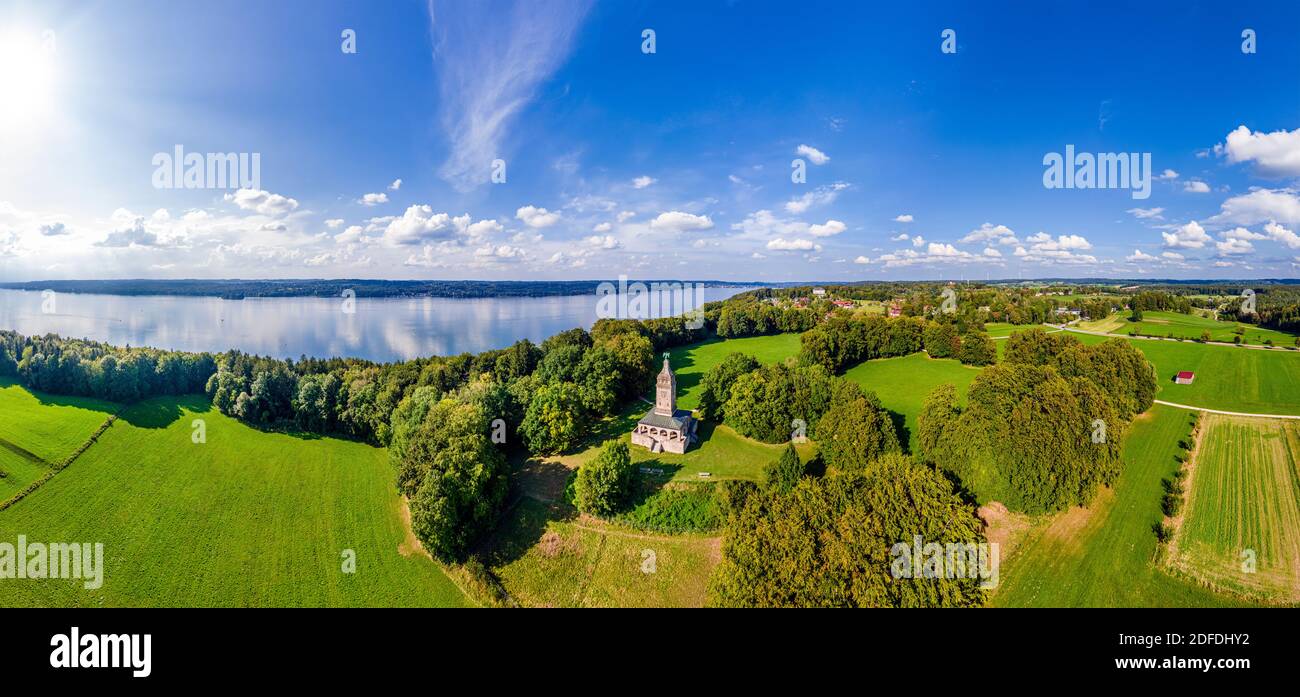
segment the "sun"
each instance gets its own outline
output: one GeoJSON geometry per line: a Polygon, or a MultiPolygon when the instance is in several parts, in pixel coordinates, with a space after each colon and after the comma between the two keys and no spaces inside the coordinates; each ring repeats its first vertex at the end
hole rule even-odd
{"type": "Polygon", "coordinates": [[[57,51],[54,34],[12,30],[0,30],[0,140],[31,132],[49,121],[56,105],[57,51]]]}

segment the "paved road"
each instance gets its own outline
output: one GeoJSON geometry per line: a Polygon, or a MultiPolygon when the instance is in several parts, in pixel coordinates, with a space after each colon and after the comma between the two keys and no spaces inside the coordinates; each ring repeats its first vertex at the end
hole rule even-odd
{"type": "Polygon", "coordinates": [[[1300,419],[1300,415],[1266,414],[1234,412],[1187,405],[1170,402],[1156,399],[1154,403],[1188,410],[1201,411],[1219,414],[1248,417],[1281,419],[1300,419]]]}

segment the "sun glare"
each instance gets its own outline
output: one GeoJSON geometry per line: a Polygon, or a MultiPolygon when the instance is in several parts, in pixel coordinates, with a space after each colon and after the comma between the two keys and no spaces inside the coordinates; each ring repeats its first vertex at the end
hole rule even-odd
{"type": "Polygon", "coordinates": [[[56,67],[57,48],[53,34],[25,31],[0,31],[0,138],[8,138],[18,134],[28,133],[47,122],[55,107],[56,67]]]}

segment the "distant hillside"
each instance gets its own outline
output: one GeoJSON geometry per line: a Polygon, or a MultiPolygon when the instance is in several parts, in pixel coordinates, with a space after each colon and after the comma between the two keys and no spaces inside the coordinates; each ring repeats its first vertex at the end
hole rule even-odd
{"type": "MultiPolygon", "coordinates": [[[[603,280],[567,281],[469,281],[439,280],[293,279],[259,280],[223,279],[211,280],[189,279],[168,280],[148,279],[118,279],[114,280],[72,280],[17,282],[0,282],[0,289],[35,290],[52,290],[65,293],[88,293],[135,296],[140,295],[206,296],[233,299],[249,297],[337,297],[347,288],[364,297],[441,297],[452,298],[533,297],[592,294],[603,280]]],[[[699,281],[709,286],[720,287],[758,286],[763,284],[713,281],[699,281]]],[[[652,280],[633,279],[648,283],[652,280]]]]}

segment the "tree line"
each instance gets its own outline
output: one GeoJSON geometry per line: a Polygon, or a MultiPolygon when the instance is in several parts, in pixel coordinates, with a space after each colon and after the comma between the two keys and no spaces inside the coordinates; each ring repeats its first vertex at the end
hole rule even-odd
{"type": "Polygon", "coordinates": [[[904,356],[924,350],[933,358],[955,358],[968,365],[987,365],[996,361],[996,347],[991,339],[982,331],[970,331],[961,336],[956,322],[910,317],[887,318],[878,315],[856,314],[834,316],[803,334],[801,338],[801,359],[804,363],[820,365],[835,374],[864,361],[879,358],[904,356]]]}

